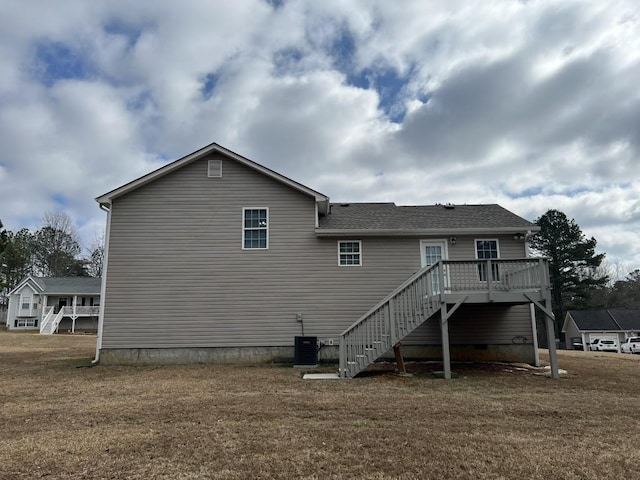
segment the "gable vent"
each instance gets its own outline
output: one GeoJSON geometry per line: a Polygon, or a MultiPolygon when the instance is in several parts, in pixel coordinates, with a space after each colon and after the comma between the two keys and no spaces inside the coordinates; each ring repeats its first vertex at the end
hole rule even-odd
{"type": "Polygon", "coordinates": [[[208,178],[221,178],[222,176],[222,160],[209,160],[208,163],[208,178]]]}

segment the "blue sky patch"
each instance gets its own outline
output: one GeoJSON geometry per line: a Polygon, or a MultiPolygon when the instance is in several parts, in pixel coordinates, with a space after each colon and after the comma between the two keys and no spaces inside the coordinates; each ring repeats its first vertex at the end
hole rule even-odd
{"type": "Polygon", "coordinates": [[[286,0],[265,0],[266,3],[271,6],[275,9],[278,9],[284,6],[286,2],[286,0]]]}
{"type": "MultiPolygon", "coordinates": [[[[379,96],[379,106],[385,113],[391,121],[398,123],[402,122],[406,113],[406,109],[402,97],[402,91],[407,81],[408,76],[400,76],[396,70],[391,68],[376,69],[367,67],[356,74],[348,75],[347,79],[348,83],[359,88],[376,90],[379,96]]],[[[424,103],[428,101],[429,96],[424,103]]]]}
{"type": "Polygon", "coordinates": [[[201,91],[203,96],[207,100],[212,97],[219,80],[219,76],[214,73],[208,73],[204,78],[204,79],[201,91]]]}
{"type": "Polygon", "coordinates": [[[353,68],[356,51],[356,43],[354,37],[348,29],[342,28],[331,45],[329,52],[334,61],[334,64],[337,69],[343,72],[350,72],[353,68]]]}
{"type": "Polygon", "coordinates": [[[49,87],[61,80],[70,79],[84,79],[90,76],[92,72],[92,68],[82,56],[77,51],[62,43],[56,42],[45,42],[37,45],[35,54],[36,58],[37,77],[41,80],[42,83],[49,87]]]}
{"type": "Polygon", "coordinates": [[[517,192],[507,192],[508,196],[513,199],[533,197],[542,194],[542,187],[533,187],[517,192]]]}
{"type": "Polygon", "coordinates": [[[136,27],[130,24],[115,20],[111,20],[104,25],[104,31],[108,34],[113,35],[124,36],[127,40],[127,47],[132,48],[136,44],[142,33],[142,28],[136,27]]]}
{"type": "Polygon", "coordinates": [[[59,193],[57,193],[51,196],[53,200],[56,204],[56,206],[62,208],[67,206],[68,202],[65,196],[59,193]]]}

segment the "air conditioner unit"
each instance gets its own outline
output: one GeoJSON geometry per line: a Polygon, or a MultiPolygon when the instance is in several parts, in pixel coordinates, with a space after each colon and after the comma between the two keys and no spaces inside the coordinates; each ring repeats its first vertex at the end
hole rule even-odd
{"type": "Polygon", "coordinates": [[[317,367],[318,360],[317,337],[303,336],[295,336],[294,359],[294,367],[317,367]]]}

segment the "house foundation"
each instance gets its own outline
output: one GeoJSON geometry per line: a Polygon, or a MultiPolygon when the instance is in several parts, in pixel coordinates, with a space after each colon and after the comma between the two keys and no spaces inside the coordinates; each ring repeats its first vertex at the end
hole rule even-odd
{"type": "MultiPolygon", "coordinates": [[[[104,365],[168,365],[191,364],[253,364],[276,363],[292,363],[294,358],[294,348],[290,346],[278,347],[231,347],[197,348],[119,349],[100,349],[100,363],[104,365]]],[[[534,364],[536,360],[533,344],[515,344],[513,345],[452,345],[450,351],[451,361],[493,361],[527,363],[534,364]]],[[[442,360],[443,351],[439,345],[430,346],[408,345],[403,344],[403,357],[407,360],[442,360]]],[[[323,346],[318,353],[319,361],[328,363],[337,362],[339,358],[339,346],[323,346]]],[[[394,352],[391,350],[381,358],[394,362],[394,352]]]]}

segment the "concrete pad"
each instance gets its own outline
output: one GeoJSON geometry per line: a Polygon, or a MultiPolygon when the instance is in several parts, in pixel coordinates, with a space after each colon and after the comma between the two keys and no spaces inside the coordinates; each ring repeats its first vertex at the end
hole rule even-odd
{"type": "Polygon", "coordinates": [[[340,378],[338,373],[306,373],[303,375],[303,379],[317,380],[338,379],[340,378]]]}

